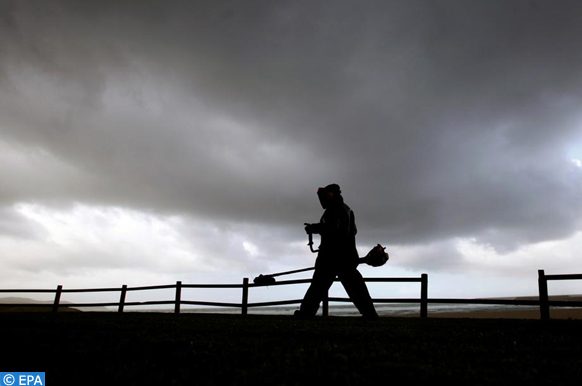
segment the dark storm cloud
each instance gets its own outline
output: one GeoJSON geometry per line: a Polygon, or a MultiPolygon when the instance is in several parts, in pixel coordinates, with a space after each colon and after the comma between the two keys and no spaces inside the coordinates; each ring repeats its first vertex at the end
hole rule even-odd
{"type": "Polygon", "coordinates": [[[259,2],[3,2],[0,23],[0,133],[4,142],[40,147],[75,171],[65,190],[49,182],[25,189],[13,180],[8,191],[26,191],[28,200],[76,201],[126,206],[217,219],[296,227],[304,221],[316,221],[318,209],[314,191],[317,186],[337,181],[356,212],[363,241],[387,240],[404,244],[471,236],[504,250],[526,243],[568,236],[580,224],[580,172],[564,153],[574,140],[582,141],[578,108],[582,99],[582,6],[579,2],[503,1],[259,2]]]}

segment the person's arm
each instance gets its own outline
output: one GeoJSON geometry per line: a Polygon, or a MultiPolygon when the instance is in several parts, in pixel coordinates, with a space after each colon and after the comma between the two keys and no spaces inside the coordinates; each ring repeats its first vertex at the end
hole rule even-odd
{"type": "Polygon", "coordinates": [[[339,210],[332,210],[328,209],[324,214],[321,221],[319,223],[311,224],[306,224],[305,229],[307,233],[319,234],[329,236],[340,236],[349,235],[352,228],[353,216],[351,211],[339,210]]]}
{"type": "Polygon", "coordinates": [[[306,233],[311,234],[320,234],[321,232],[321,223],[312,223],[314,224],[305,223],[305,229],[306,233]]]}

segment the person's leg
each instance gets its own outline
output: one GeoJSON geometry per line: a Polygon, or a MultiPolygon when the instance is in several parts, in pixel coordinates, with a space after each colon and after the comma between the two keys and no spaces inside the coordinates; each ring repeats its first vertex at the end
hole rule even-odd
{"type": "Polygon", "coordinates": [[[374,318],[378,316],[375,309],[370,295],[366,285],[362,276],[358,270],[354,268],[355,269],[348,269],[341,272],[340,271],[339,278],[348,295],[361,314],[365,317],[374,318]]]}
{"type": "Polygon", "coordinates": [[[313,276],[312,281],[302,301],[299,312],[295,312],[297,316],[312,317],[317,313],[320,303],[324,298],[334,281],[336,274],[330,270],[316,269],[313,276]]]}

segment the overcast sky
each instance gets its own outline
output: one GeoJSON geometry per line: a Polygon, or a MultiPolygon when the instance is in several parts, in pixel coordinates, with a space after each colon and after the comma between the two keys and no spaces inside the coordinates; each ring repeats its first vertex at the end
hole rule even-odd
{"type": "MultiPolygon", "coordinates": [[[[582,51],[582,1],[442,1],[14,1],[0,0],[0,287],[102,286],[183,282],[234,282],[263,273],[310,266],[315,258],[307,248],[303,222],[317,222],[322,212],[315,193],[318,187],[337,182],[356,216],[360,254],[378,242],[387,246],[392,259],[382,268],[361,267],[366,276],[414,276],[428,272],[432,296],[474,296],[535,294],[538,268],[553,273],[582,273],[582,51]]],[[[582,284],[571,284],[569,289],[582,294],[582,284]]],[[[393,286],[383,296],[401,291],[393,286]]]]}

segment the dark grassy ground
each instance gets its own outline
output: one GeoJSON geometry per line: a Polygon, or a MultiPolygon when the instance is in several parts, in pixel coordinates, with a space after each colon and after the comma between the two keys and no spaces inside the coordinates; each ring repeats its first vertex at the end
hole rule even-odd
{"type": "Polygon", "coordinates": [[[268,385],[323,382],[331,384],[392,384],[403,381],[429,383],[440,381],[468,384],[508,384],[517,382],[539,384],[578,384],[582,378],[582,321],[558,320],[543,322],[535,320],[386,318],[369,322],[357,318],[335,317],[300,322],[287,316],[262,316],[170,314],[113,313],[11,314],[5,313],[0,316],[2,358],[0,362],[0,371],[46,371],[47,385],[203,385],[207,384],[268,385]]]}

